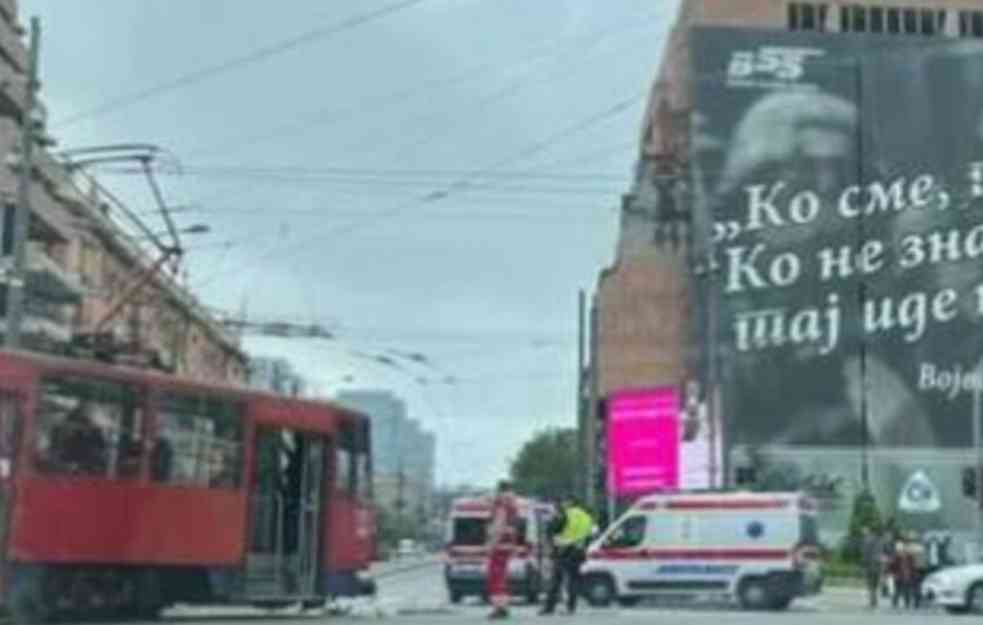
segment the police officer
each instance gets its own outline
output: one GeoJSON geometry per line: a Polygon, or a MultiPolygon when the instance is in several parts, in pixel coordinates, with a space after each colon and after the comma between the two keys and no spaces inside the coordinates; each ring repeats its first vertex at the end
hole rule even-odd
{"type": "Polygon", "coordinates": [[[570,614],[575,613],[580,590],[580,568],[585,559],[586,549],[594,528],[594,522],[589,513],[571,496],[564,500],[561,509],[562,529],[553,537],[554,560],[554,569],[546,602],[540,614],[548,615],[554,612],[564,580],[566,580],[567,608],[570,614]]]}

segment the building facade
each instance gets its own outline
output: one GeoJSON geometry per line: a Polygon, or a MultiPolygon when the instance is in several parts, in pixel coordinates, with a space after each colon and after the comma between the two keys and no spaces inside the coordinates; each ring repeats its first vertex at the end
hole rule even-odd
{"type": "MultiPolygon", "coordinates": [[[[972,80],[974,70],[929,49],[945,43],[953,51],[983,37],[983,7],[976,0],[833,2],[793,2],[785,0],[683,0],[651,89],[641,129],[636,176],[624,200],[615,265],[602,272],[597,289],[596,347],[593,358],[595,394],[593,442],[597,450],[603,442],[604,399],[613,391],[643,387],[697,387],[704,403],[718,397],[720,415],[729,425],[728,478],[731,484],[743,469],[758,468],[749,475],[796,475],[798,484],[820,485],[830,491],[825,528],[833,536],[844,529],[849,507],[832,501],[866,488],[875,492],[885,514],[901,516],[908,525],[968,531],[976,523],[972,507],[959,493],[959,469],[972,462],[972,449],[948,443],[942,422],[969,422],[965,407],[938,407],[914,392],[900,414],[928,413],[930,426],[912,426],[913,418],[895,426],[885,411],[907,384],[898,364],[920,359],[888,342],[855,336],[844,338],[861,356],[834,366],[828,360],[779,368],[769,376],[750,366],[746,355],[723,346],[735,308],[719,298],[724,267],[709,262],[721,248],[709,242],[723,210],[740,205],[740,199],[725,194],[746,176],[770,176],[788,163],[773,162],[769,171],[740,160],[777,152],[774,144],[789,135],[789,145],[810,146],[812,162],[830,168],[843,136],[861,146],[847,161],[863,176],[871,176],[898,154],[918,152],[915,141],[890,143],[885,136],[907,134],[902,121],[891,127],[889,100],[934,112],[966,98],[952,90],[934,102],[925,94],[944,93],[938,85],[925,89],[930,64],[952,80],[972,80]],[[878,50],[912,61],[909,81],[886,64],[860,76],[822,77],[818,61],[809,77],[822,91],[841,89],[840,95],[802,97],[774,95],[788,86],[767,81],[770,60],[756,51],[769,46],[793,53],[841,58],[841,67],[861,63],[859,49],[878,50]],[[801,414],[802,425],[778,427],[773,421],[789,407],[768,407],[756,397],[785,397],[804,406],[817,386],[845,396],[834,414],[825,414],[818,404],[801,414]],[[944,511],[918,508],[910,493],[931,490],[942,497],[944,511]],[[746,112],[737,110],[738,89],[759,89],[746,112]],[[733,92],[717,85],[735,77],[733,92]],[[733,392],[742,376],[745,391],[733,392]]],[[[893,168],[936,165],[926,149],[893,168]]],[[[804,298],[826,297],[817,281],[799,294],[804,298]]],[[[597,488],[604,490],[604,462],[596,463],[597,488]]],[[[784,307],[797,300],[788,292],[770,303],[784,307]]],[[[936,129],[954,145],[963,141],[959,133],[936,129]]],[[[871,281],[873,292],[887,289],[886,281],[871,281]]],[[[798,249],[814,252],[803,239],[798,249]]],[[[943,149],[935,161],[949,159],[943,149]]]]}
{"type": "MultiPolygon", "coordinates": [[[[152,366],[199,379],[235,383],[246,381],[246,358],[236,337],[219,325],[172,272],[154,270],[156,259],[143,241],[128,235],[115,216],[120,207],[114,195],[96,179],[68,166],[50,151],[51,142],[39,131],[31,171],[31,216],[27,245],[25,315],[22,327],[24,348],[53,353],[108,358],[118,362],[152,366]]],[[[5,158],[0,170],[0,202],[3,206],[3,266],[10,269],[13,246],[12,226],[20,171],[18,160],[22,132],[21,123],[27,98],[27,52],[16,0],[1,0],[0,5],[0,153],[5,158]]],[[[0,292],[0,330],[6,330],[7,295],[5,287],[0,292]]],[[[42,103],[34,117],[47,117],[42,103]]]]}

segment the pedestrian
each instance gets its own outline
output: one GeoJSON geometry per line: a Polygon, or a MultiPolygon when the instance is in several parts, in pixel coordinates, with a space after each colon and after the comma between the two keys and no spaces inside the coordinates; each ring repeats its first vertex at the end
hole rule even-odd
{"type": "Polygon", "coordinates": [[[945,567],[952,566],[954,563],[951,551],[952,538],[951,534],[946,533],[941,540],[939,547],[939,558],[941,567],[945,567]]]}
{"type": "Polygon", "coordinates": [[[942,568],[942,534],[932,534],[927,537],[924,544],[926,552],[927,566],[926,576],[933,574],[942,568]]]}
{"type": "Polygon", "coordinates": [[[572,497],[567,497],[562,506],[564,523],[562,529],[553,541],[558,554],[558,566],[555,570],[541,615],[551,615],[555,610],[564,580],[566,584],[567,611],[571,614],[575,613],[581,589],[580,578],[580,569],[586,557],[586,549],[594,530],[595,524],[589,513],[572,497]]]}
{"type": "Polygon", "coordinates": [[[913,531],[909,534],[908,545],[911,556],[913,574],[911,591],[912,601],[912,606],[916,609],[920,609],[922,602],[922,592],[921,587],[923,580],[927,577],[929,568],[926,550],[917,533],[913,531]]]}
{"type": "Polygon", "coordinates": [[[548,569],[545,575],[547,594],[552,587],[559,576],[558,584],[562,585],[562,579],[560,553],[560,548],[556,545],[555,540],[562,532],[566,524],[566,517],[563,510],[562,501],[557,500],[553,502],[554,514],[550,519],[546,526],[546,532],[547,540],[544,547],[547,554],[548,569]]]}
{"type": "Polygon", "coordinates": [[[907,609],[913,606],[913,594],[915,579],[915,565],[913,555],[913,551],[909,545],[909,538],[902,533],[896,545],[894,560],[895,592],[892,602],[895,608],[901,605],[907,609]]]}
{"type": "Polygon", "coordinates": [[[895,562],[897,543],[897,539],[896,530],[890,529],[885,531],[882,560],[883,562],[883,572],[882,597],[891,600],[895,607],[897,607],[895,600],[896,595],[896,579],[895,562]]]}
{"type": "Polygon", "coordinates": [[[496,620],[508,618],[510,598],[508,584],[508,575],[509,561],[517,540],[516,526],[518,517],[516,504],[510,481],[501,481],[498,486],[492,506],[491,520],[489,525],[488,536],[489,565],[487,583],[487,593],[494,609],[489,615],[490,619],[496,620]]]}
{"type": "Polygon", "coordinates": [[[878,606],[878,600],[880,589],[884,555],[884,542],[881,536],[869,526],[865,526],[862,531],[862,563],[864,570],[868,593],[869,608],[875,610],[878,606]]]}

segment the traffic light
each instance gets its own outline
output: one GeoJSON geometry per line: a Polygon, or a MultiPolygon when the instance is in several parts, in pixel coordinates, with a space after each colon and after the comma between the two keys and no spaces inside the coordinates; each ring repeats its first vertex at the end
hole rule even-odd
{"type": "Polygon", "coordinates": [[[962,474],[962,491],[965,497],[970,498],[975,498],[977,495],[977,467],[964,467],[962,474]]]}

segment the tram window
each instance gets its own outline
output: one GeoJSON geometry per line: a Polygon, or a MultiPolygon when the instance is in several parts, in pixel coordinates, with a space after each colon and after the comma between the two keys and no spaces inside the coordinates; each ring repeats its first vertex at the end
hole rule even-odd
{"type": "Polygon", "coordinates": [[[372,498],[372,489],[370,465],[368,453],[363,451],[356,454],[356,477],[357,497],[361,500],[366,501],[372,498]]]}
{"type": "Polygon", "coordinates": [[[354,460],[354,454],[349,450],[339,445],[337,449],[336,457],[335,486],[336,490],[352,493],[354,490],[355,483],[354,460]]]}
{"type": "Polygon", "coordinates": [[[357,468],[355,462],[355,444],[353,432],[345,427],[339,434],[336,450],[335,473],[335,490],[354,494],[357,487],[357,468]]]}
{"type": "Polygon", "coordinates": [[[16,460],[18,435],[21,423],[19,408],[19,401],[16,396],[5,394],[0,394],[0,479],[6,479],[11,476],[16,460]]]}
{"type": "Polygon", "coordinates": [[[47,379],[42,382],[38,410],[37,463],[39,470],[46,473],[99,476],[114,478],[127,478],[139,475],[142,448],[143,412],[136,389],[123,384],[68,376],[47,379]]]}
{"type": "Polygon", "coordinates": [[[153,476],[156,481],[169,484],[221,488],[235,488],[239,487],[242,462],[242,445],[241,406],[233,402],[207,397],[171,394],[162,397],[158,407],[157,435],[153,445],[152,460],[153,476]]]}

